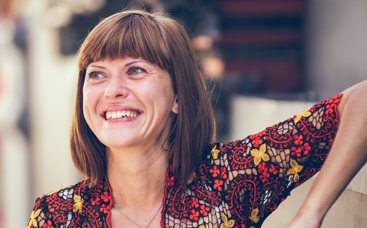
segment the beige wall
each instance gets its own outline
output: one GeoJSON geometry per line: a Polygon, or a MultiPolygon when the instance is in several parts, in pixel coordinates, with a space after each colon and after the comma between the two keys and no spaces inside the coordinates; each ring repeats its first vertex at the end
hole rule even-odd
{"type": "Polygon", "coordinates": [[[308,74],[310,89],[316,91],[325,97],[334,94],[351,85],[357,82],[367,79],[367,15],[367,0],[310,0],[308,15],[307,48],[308,74]]]}
{"type": "Polygon", "coordinates": [[[28,172],[29,170],[29,151],[27,145],[26,137],[19,127],[18,121],[21,117],[25,101],[24,71],[22,54],[12,41],[15,35],[15,24],[8,18],[1,17],[1,11],[0,13],[0,105],[0,199],[0,227],[22,227],[27,219],[28,215],[30,185],[28,172]]]}
{"type": "Polygon", "coordinates": [[[69,128],[71,120],[74,91],[74,86],[76,73],[75,66],[75,58],[72,56],[68,58],[60,56],[58,51],[59,43],[56,31],[48,22],[51,15],[47,15],[43,8],[46,4],[35,4],[30,5],[29,13],[30,39],[30,59],[31,73],[30,85],[31,95],[30,99],[31,105],[30,115],[32,142],[31,148],[32,158],[31,162],[32,172],[32,203],[36,196],[40,196],[75,182],[77,174],[71,160],[68,144],[69,132],[69,128]]]}

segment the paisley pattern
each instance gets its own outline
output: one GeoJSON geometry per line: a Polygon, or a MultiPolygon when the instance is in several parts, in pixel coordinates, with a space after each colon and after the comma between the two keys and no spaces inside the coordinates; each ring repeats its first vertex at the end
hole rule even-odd
{"type": "MultiPolygon", "coordinates": [[[[263,222],[290,193],[290,191],[314,175],[319,170],[331,147],[339,125],[339,118],[338,105],[343,94],[339,94],[315,105],[302,113],[266,129],[261,132],[227,144],[216,143],[209,146],[205,157],[191,177],[186,186],[179,186],[173,177],[171,167],[167,172],[161,223],[161,227],[260,227],[263,222]]],[[[113,204],[112,191],[106,177],[94,187],[89,187],[88,179],[37,199],[29,220],[28,227],[111,227],[110,220],[110,211],[113,204]]]]}

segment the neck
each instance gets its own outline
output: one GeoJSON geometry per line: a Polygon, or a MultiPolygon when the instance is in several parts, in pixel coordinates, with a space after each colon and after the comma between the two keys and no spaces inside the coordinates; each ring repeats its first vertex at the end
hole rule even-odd
{"type": "Polygon", "coordinates": [[[109,149],[107,158],[108,160],[108,178],[113,191],[114,204],[120,208],[135,208],[141,210],[150,210],[162,202],[165,184],[165,177],[168,166],[167,152],[161,149],[157,150],[136,150],[131,149],[122,151],[110,150],[109,149]]]}

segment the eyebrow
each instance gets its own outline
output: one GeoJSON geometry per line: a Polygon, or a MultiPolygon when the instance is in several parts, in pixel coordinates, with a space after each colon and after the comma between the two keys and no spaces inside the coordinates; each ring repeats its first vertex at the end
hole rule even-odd
{"type": "MultiPolygon", "coordinates": [[[[140,63],[139,62],[148,64],[150,63],[144,60],[135,60],[130,62],[129,62],[124,65],[124,67],[127,67],[136,63],[140,63]]],[[[91,64],[87,66],[87,68],[92,67],[100,68],[102,69],[106,69],[106,67],[98,65],[95,65],[95,63],[91,63],[91,64]]]]}
{"type": "Polygon", "coordinates": [[[125,64],[125,66],[129,66],[134,64],[137,63],[141,62],[144,63],[148,63],[146,61],[142,60],[135,60],[133,61],[132,61],[128,63],[125,64]]]}
{"type": "Polygon", "coordinates": [[[96,65],[92,63],[93,64],[88,65],[87,68],[88,70],[89,67],[93,67],[97,68],[106,69],[106,67],[98,65],[96,65]]]}

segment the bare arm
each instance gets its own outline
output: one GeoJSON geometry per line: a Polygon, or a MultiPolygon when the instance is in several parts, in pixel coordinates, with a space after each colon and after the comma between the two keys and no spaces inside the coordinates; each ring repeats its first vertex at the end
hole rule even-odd
{"type": "Polygon", "coordinates": [[[319,227],[324,217],[330,208],[337,199],[354,176],[367,161],[367,80],[348,89],[343,92],[343,97],[339,106],[341,120],[339,129],[329,155],[314,182],[304,202],[293,221],[289,225],[290,228],[303,227],[319,227]]]}

